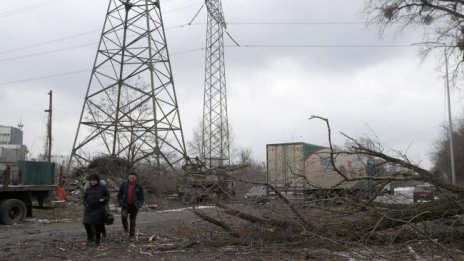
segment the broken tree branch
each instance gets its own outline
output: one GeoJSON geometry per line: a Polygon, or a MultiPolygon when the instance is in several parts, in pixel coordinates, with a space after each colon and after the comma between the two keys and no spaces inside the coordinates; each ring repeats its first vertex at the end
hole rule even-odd
{"type": "Polygon", "coordinates": [[[200,211],[195,208],[192,208],[192,212],[199,217],[208,222],[215,225],[220,227],[229,233],[236,238],[240,238],[240,237],[239,233],[235,231],[228,225],[225,222],[217,220],[211,217],[200,211]]]}

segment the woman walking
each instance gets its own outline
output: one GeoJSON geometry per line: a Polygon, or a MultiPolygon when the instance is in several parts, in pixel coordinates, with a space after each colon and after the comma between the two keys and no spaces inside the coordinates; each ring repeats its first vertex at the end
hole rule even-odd
{"type": "Polygon", "coordinates": [[[96,174],[92,174],[89,178],[89,182],[90,186],[86,189],[83,198],[85,208],[83,222],[85,229],[87,233],[87,245],[91,245],[93,244],[98,246],[100,243],[100,237],[102,232],[104,228],[104,222],[105,208],[109,201],[110,196],[108,191],[106,187],[100,183],[100,177],[96,174]]]}

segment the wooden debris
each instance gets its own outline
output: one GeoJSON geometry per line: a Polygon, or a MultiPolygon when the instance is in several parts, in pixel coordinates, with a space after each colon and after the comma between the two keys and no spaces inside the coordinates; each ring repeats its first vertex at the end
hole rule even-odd
{"type": "Polygon", "coordinates": [[[233,236],[237,238],[241,238],[240,237],[239,233],[235,231],[228,225],[225,222],[217,220],[213,218],[208,216],[204,213],[200,211],[195,208],[192,208],[192,212],[204,220],[210,223],[220,227],[231,234],[233,236]]]}
{"type": "Polygon", "coordinates": [[[293,225],[291,223],[281,220],[274,219],[270,218],[269,219],[265,219],[248,214],[231,208],[225,205],[220,202],[217,202],[217,206],[223,209],[224,209],[225,213],[231,215],[236,216],[240,218],[248,221],[252,223],[257,223],[263,225],[271,226],[275,226],[281,228],[287,228],[293,225]]]}

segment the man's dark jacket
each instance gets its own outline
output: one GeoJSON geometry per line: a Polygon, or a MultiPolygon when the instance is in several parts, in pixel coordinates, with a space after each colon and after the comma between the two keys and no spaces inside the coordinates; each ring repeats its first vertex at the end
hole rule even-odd
{"type": "MultiPolygon", "coordinates": [[[[134,195],[134,206],[138,209],[141,207],[144,201],[144,193],[143,188],[140,184],[136,183],[135,182],[134,195]]],[[[128,187],[128,181],[124,181],[120,186],[117,197],[118,203],[120,207],[126,207],[126,205],[127,205],[125,201],[127,193],[128,187]]]]}

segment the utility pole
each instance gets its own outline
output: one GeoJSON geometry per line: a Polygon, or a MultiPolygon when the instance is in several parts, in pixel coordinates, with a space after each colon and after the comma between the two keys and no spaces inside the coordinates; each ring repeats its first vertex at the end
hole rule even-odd
{"type": "Polygon", "coordinates": [[[110,0],[94,63],[74,141],[68,168],[71,163],[80,166],[87,165],[94,157],[105,156],[117,157],[127,159],[132,165],[142,163],[161,168],[175,168],[182,164],[186,156],[184,140],[165,33],[159,0],[110,0]]]}
{"type": "Polygon", "coordinates": [[[447,100],[448,106],[448,110],[449,130],[448,128],[450,147],[450,152],[451,174],[451,182],[452,184],[456,184],[455,164],[454,157],[454,152],[453,131],[452,121],[451,110],[451,104],[450,95],[449,78],[448,65],[447,44],[442,44],[444,45],[445,67],[446,79],[445,77],[446,82],[447,100]]]}
{"type": "Polygon", "coordinates": [[[226,25],[222,8],[221,0],[206,0],[207,12],[207,25],[206,44],[205,67],[205,77],[204,96],[202,126],[202,158],[209,167],[222,166],[230,164],[230,141],[227,111],[226,79],[225,75],[224,54],[224,32],[226,25]]]}
{"type": "Polygon", "coordinates": [[[452,116],[451,110],[450,89],[449,82],[448,59],[448,52],[447,54],[448,44],[441,42],[421,42],[417,43],[414,43],[410,45],[422,45],[426,44],[437,45],[444,48],[445,70],[445,83],[447,96],[448,114],[448,131],[449,139],[450,155],[451,175],[450,180],[452,184],[456,184],[455,164],[454,155],[453,129],[452,116]]]}
{"type": "Polygon", "coordinates": [[[52,144],[52,90],[50,90],[48,94],[49,96],[49,109],[43,111],[48,112],[47,132],[47,142],[45,152],[45,156],[48,162],[51,162],[52,144]]]}

